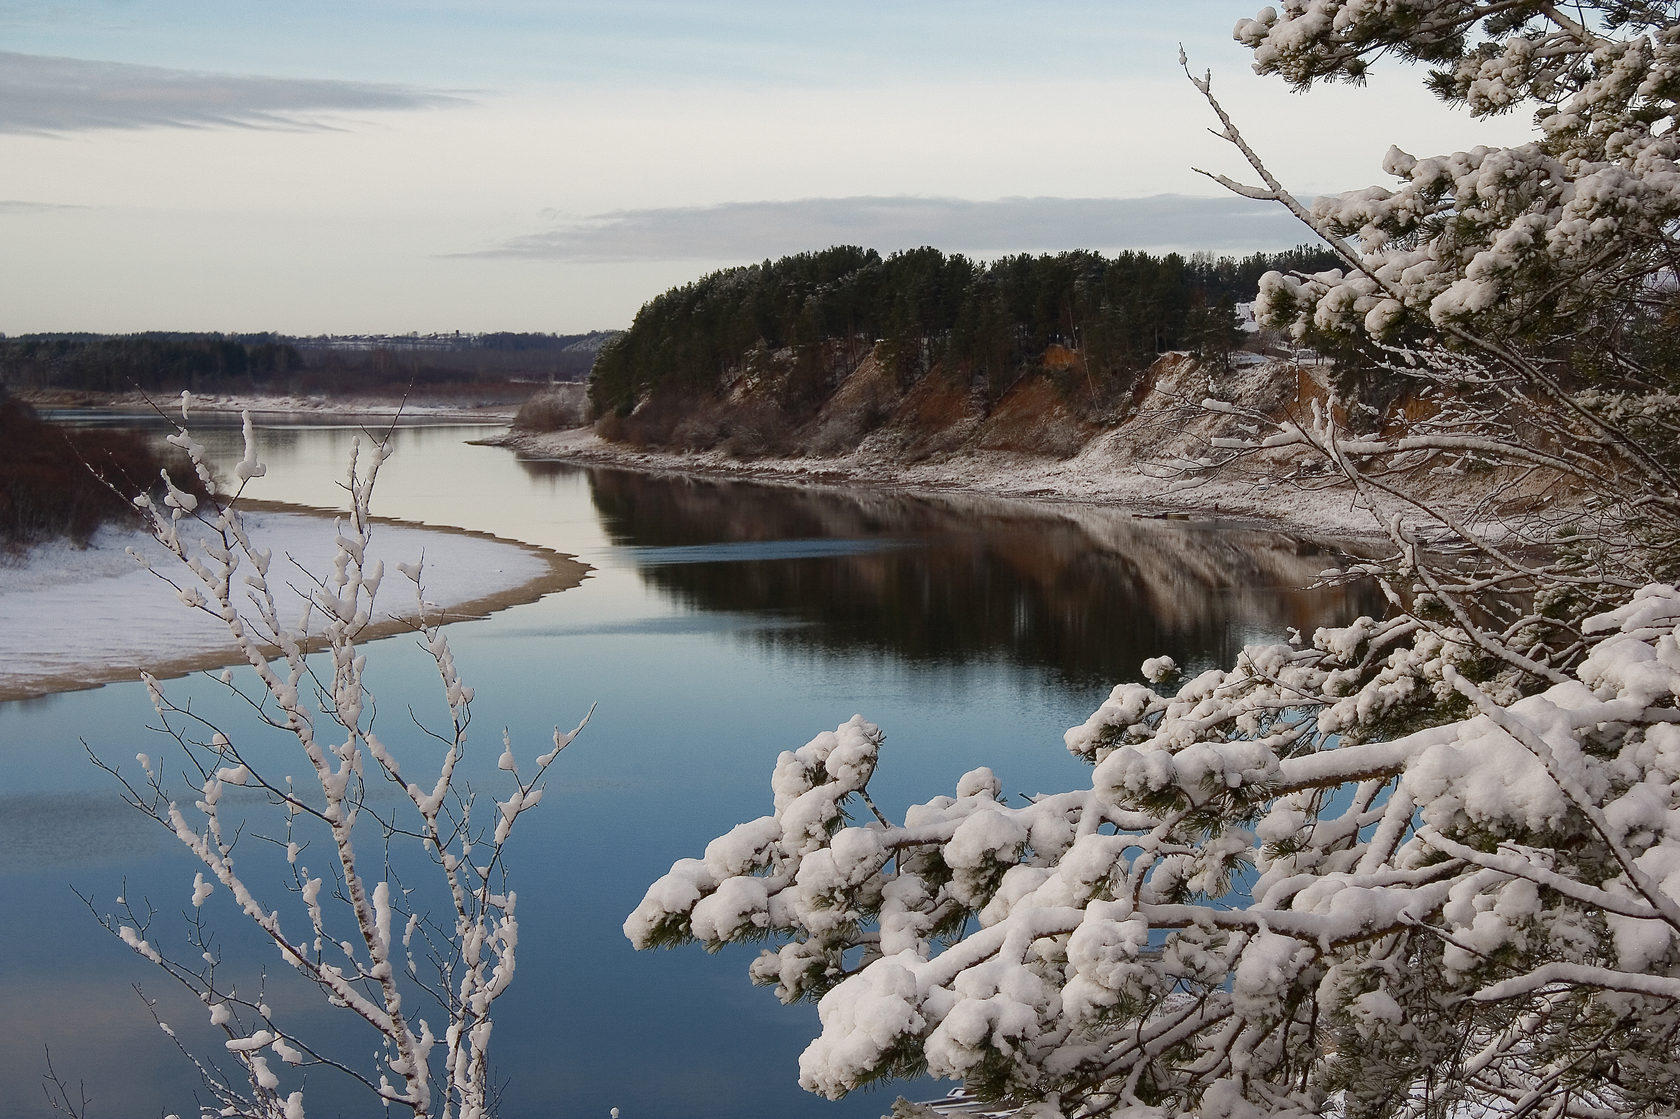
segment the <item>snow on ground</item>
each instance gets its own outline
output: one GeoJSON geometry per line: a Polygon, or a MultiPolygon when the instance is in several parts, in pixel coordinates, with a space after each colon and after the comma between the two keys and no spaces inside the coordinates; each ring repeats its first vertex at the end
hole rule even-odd
{"type": "Polygon", "coordinates": [[[320,396],[245,396],[194,393],[191,404],[196,411],[272,413],[394,418],[399,415],[408,420],[508,422],[520,405],[503,401],[476,402],[470,398],[455,400],[376,398],[320,396]]]}
{"type": "MultiPolygon", "coordinates": [[[[161,676],[233,663],[238,655],[219,618],[186,607],[171,587],[125,552],[130,546],[176,580],[190,576],[170,554],[142,531],[105,528],[85,550],[60,541],[38,547],[20,558],[0,554],[0,700],[136,678],[142,668],[161,676]]],[[[374,624],[380,634],[401,631],[418,611],[414,584],[397,572],[396,563],[422,560],[426,601],[452,619],[475,616],[578,583],[583,566],[544,549],[486,536],[381,521],[375,525],[368,561],[383,560],[388,574],[379,592],[374,624]]],[[[305,573],[331,574],[335,532],[330,515],[301,511],[247,512],[246,523],[254,545],[274,552],[268,581],[276,590],[283,622],[296,623],[305,602],[295,588],[308,586],[305,573]]]]}
{"type": "Polygon", "coordinates": [[[1142,516],[1192,515],[1257,522],[1296,532],[1349,538],[1377,536],[1374,519],[1342,487],[1315,487],[1311,479],[1220,478],[1203,475],[1169,476],[1166,468],[1140,461],[1123,432],[1099,437],[1073,458],[1064,460],[999,451],[974,451],[909,463],[869,452],[868,444],[850,456],[740,460],[719,451],[679,453],[642,450],[603,440],[587,428],[542,434],[513,433],[503,441],[525,455],[656,472],[736,477],[758,481],[839,485],[871,484],[930,490],[959,490],[996,496],[1126,506],[1142,516]]]}
{"type": "MultiPolygon", "coordinates": [[[[1244,360],[1213,378],[1185,353],[1165,355],[1153,369],[1145,403],[1123,423],[1101,431],[1070,458],[971,448],[905,461],[902,434],[889,428],[870,434],[855,451],[841,456],[737,459],[720,450],[681,452],[645,450],[603,440],[587,429],[538,434],[514,432],[500,441],[526,455],[657,472],[699,474],[798,484],[867,485],[969,492],[993,496],[1120,506],[1142,516],[1184,515],[1259,523],[1298,534],[1351,538],[1381,538],[1384,521],[1397,516],[1429,537],[1440,527],[1416,505],[1378,495],[1383,522],[1361,505],[1348,485],[1328,474],[1323,461],[1299,449],[1272,450],[1222,466],[1213,465],[1212,439],[1238,434],[1228,417],[1187,404],[1212,396],[1265,415],[1305,414],[1322,395],[1330,368],[1315,361],[1244,360]]],[[[1495,539],[1510,528],[1497,517],[1521,520],[1522,486],[1501,486],[1510,508],[1488,509],[1489,479],[1438,468],[1402,486],[1409,497],[1435,510],[1448,511],[1495,539]]]]}
{"type": "MultiPolygon", "coordinates": [[[[507,423],[520,407],[518,402],[428,398],[407,400],[384,396],[274,395],[194,393],[191,400],[193,411],[237,413],[249,411],[256,415],[305,415],[315,418],[352,418],[387,422],[399,416],[407,420],[507,423]]],[[[174,396],[151,399],[140,393],[97,394],[90,402],[90,394],[41,392],[21,394],[38,407],[78,406],[153,414],[158,406],[169,412],[177,405],[174,396]]]]}

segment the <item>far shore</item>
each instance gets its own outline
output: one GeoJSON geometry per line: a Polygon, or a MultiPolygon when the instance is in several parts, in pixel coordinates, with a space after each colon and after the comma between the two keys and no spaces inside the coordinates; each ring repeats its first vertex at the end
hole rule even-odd
{"type": "Polygon", "coordinates": [[[673,452],[646,449],[605,441],[587,427],[565,431],[537,433],[514,430],[489,442],[509,447],[527,458],[650,472],[794,485],[875,486],[935,493],[959,492],[1042,502],[1069,502],[1124,508],[1140,518],[1214,520],[1277,530],[1296,535],[1367,541],[1383,535],[1371,514],[1355,504],[1348,489],[1324,482],[1206,475],[1179,477],[1141,472],[1135,464],[1115,465],[1100,443],[1069,459],[1002,452],[965,452],[907,463],[861,451],[842,457],[738,459],[717,451],[673,452]]]}
{"type": "MultiPolygon", "coordinates": [[[[907,461],[864,445],[846,456],[740,459],[721,451],[666,451],[610,442],[584,427],[554,432],[509,431],[487,434],[482,442],[509,447],[524,457],[640,471],[791,485],[872,486],[935,493],[961,492],[1009,499],[1092,504],[1126,509],[1141,518],[1214,520],[1273,529],[1299,535],[1366,541],[1385,537],[1374,515],[1356,502],[1349,488],[1323,476],[1184,472],[1150,462],[1146,450],[1130,445],[1125,432],[1108,431],[1071,458],[999,451],[968,450],[907,461]]],[[[445,402],[373,396],[315,397],[193,394],[191,412],[301,416],[312,420],[346,422],[481,423],[491,427],[510,425],[518,404],[445,402]]],[[[138,394],[23,394],[39,406],[178,415],[178,397],[152,401],[138,394]]],[[[1431,503],[1460,515],[1475,510],[1481,494],[1474,485],[1459,489],[1447,483],[1428,494],[1431,503]]],[[[1414,517],[1416,511],[1404,507],[1388,511],[1414,517]]]]}
{"type": "MultiPolygon", "coordinates": [[[[879,486],[934,492],[967,492],[996,497],[1085,503],[1130,509],[1139,517],[1217,519],[1273,528],[1297,534],[1369,539],[1381,535],[1368,512],[1353,505],[1347,491],[1331,487],[1307,488],[1261,479],[1163,477],[1140,469],[1132,454],[1121,464],[1101,439],[1072,459],[1001,452],[964,452],[908,463],[863,449],[843,457],[738,459],[718,451],[678,452],[653,450],[605,441],[588,427],[556,432],[509,431],[483,439],[487,443],[506,446],[527,457],[635,470],[798,485],[879,486]]],[[[302,416],[322,421],[382,422],[510,424],[518,406],[509,403],[465,404],[375,396],[306,396],[192,394],[190,412],[302,416]]],[[[36,407],[179,415],[178,396],[150,399],[138,393],[23,393],[36,407]]]]}
{"type": "MultiPolygon", "coordinates": [[[[430,397],[418,393],[408,398],[386,395],[293,395],[194,393],[190,397],[189,413],[238,414],[246,410],[257,416],[305,416],[317,420],[366,420],[414,422],[472,422],[490,424],[509,424],[521,402],[430,397]]],[[[152,396],[137,392],[109,393],[74,390],[19,390],[14,394],[39,409],[103,411],[180,419],[179,392],[152,396]]]]}

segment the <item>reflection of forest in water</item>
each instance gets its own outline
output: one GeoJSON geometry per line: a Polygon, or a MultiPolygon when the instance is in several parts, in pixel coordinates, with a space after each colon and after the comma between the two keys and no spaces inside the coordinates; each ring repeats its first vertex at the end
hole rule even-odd
{"type": "MultiPolygon", "coordinates": [[[[835,651],[870,647],[917,662],[962,663],[1000,658],[1052,669],[1077,686],[1136,677],[1142,659],[1165,652],[1186,665],[1228,664],[1245,642],[1280,639],[1290,626],[1306,630],[1382,609],[1372,589],[1305,589],[1339,557],[1325,546],[1266,531],[1134,518],[1124,511],[1089,506],[1038,504],[968,496],[926,497],[870,488],[853,492],[589,470],[591,494],[605,530],[616,544],[634,549],[641,579],[689,608],[767,616],[763,640],[835,651]]],[[[579,468],[536,462],[525,464],[534,473],[579,468]]]]}

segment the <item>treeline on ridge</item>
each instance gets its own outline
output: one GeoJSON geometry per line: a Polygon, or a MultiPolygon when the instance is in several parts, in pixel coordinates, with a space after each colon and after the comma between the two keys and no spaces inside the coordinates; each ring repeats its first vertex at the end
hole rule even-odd
{"type": "Polygon", "coordinates": [[[0,384],[16,390],[60,389],[98,392],[239,391],[334,394],[481,384],[519,380],[583,380],[608,332],[573,335],[518,333],[296,337],[273,334],[148,332],[122,335],[74,334],[32,334],[0,339],[0,384]]]}
{"type": "Polygon", "coordinates": [[[1260,277],[1269,270],[1316,271],[1335,266],[1333,254],[1310,246],[1242,258],[1127,252],[1109,258],[1089,251],[1009,256],[988,264],[928,247],[882,257],[873,250],[842,246],[713,273],[644,304],[629,329],[603,347],[590,378],[590,405],[609,436],[647,443],[697,442],[691,408],[763,383],[755,404],[774,408],[793,426],[815,414],[843,380],[871,355],[902,389],[933,375],[993,403],[1024,377],[1042,373],[1085,409],[1100,410],[1128,392],[1137,374],[1164,352],[1189,349],[1203,355],[1227,355],[1241,340],[1234,303],[1253,299],[1260,277]]]}

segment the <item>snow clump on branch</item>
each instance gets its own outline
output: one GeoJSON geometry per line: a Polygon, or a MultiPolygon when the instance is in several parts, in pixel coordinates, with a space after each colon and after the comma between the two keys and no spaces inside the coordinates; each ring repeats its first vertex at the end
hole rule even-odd
{"type": "Polygon", "coordinates": [[[800,1083],[831,1098],[886,1076],[926,1069],[1006,1102],[1057,1100],[1055,1114],[1215,1114],[1220,1100],[1248,1099],[1270,1113],[1319,1114],[1336,1099],[1348,1114],[1422,1094],[1497,1108],[1570,1075],[1574,1114],[1632,1113],[1680,1091],[1671,1038],[1680,1001],[1680,590],[1655,585],[1590,624],[1603,638],[1568,679],[1506,705],[1491,698],[1493,664],[1467,640],[1417,649],[1406,621],[1319,631],[1312,648],[1252,647],[1230,672],[1209,672],[1168,693],[1125,684],[1091,722],[1068,733],[1070,748],[1094,763],[1090,788],[1008,805],[989,769],[966,774],[953,795],[910,808],[900,825],[876,816],[866,788],[882,735],[858,717],[777,762],[774,814],[738,827],[652,885],[624,928],[635,945],[775,939],[750,970],[785,1001],[818,997],[822,1031],[800,1060],[800,1083]],[[1414,690],[1394,687],[1381,668],[1423,655],[1407,679],[1426,679],[1466,716],[1385,739],[1363,735],[1416,709],[1414,690]],[[1352,672],[1368,702],[1348,706],[1327,693],[1329,680],[1352,672]]]}

